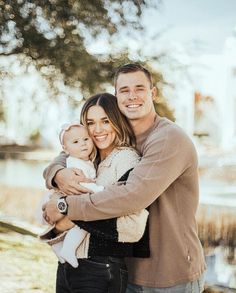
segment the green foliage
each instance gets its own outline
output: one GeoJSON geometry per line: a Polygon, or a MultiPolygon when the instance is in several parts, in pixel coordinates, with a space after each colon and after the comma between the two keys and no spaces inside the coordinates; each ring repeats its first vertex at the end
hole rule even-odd
{"type": "Polygon", "coordinates": [[[105,0],[36,0],[32,1],[26,0],[18,0],[16,1],[0,1],[0,45],[1,54],[23,54],[24,57],[30,57],[29,62],[33,60],[39,69],[46,75],[53,75],[62,73],[66,84],[73,85],[78,85],[82,90],[91,94],[99,89],[102,84],[111,80],[111,73],[117,59],[112,56],[94,56],[87,49],[86,44],[91,43],[98,38],[102,36],[109,41],[114,34],[118,34],[120,29],[125,29],[131,33],[136,30],[143,30],[139,20],[145,7],[158,7],[159,1],[150,0],[148,1],[141,0],[137,1],[105,0]]]}
{"type": "Polygon", "coordinates": [[[34,144],[37,144],[35,143],[39,142],[40,138],[41,138],[41,134],[39,129],[37,129],[33,131],[29,137],[30,142],[34,144]]]}
{"type": "MultiPolygon", "coordinates": [[[[117,52],[98,55],[91,54],[87,46],[100,38],[106,39],[108,43],[115,47],[115,42],[119,42],[119,36],[123,36],[125,31],[127,37],[139,32],[145,35],[145,33],[140,20],[144,10],[148,8],[158,9],[162,0],[138,0],[134,1],[130,0],[69,0],[28,0],[0,1],[0,55],[6,55],[17,54],[20,61],[24,64],[34,64],[41,73],[50,83],[54,98],[58,95],[58,89],[55,80],[63,80],[66,85],[76,87],[82,91],[84,97],[86,98],[90,95],[104,90],[104,85],[108,83],[112,83],[114,69],[120,65],[129,62],[134,62],[140,60],[130,60],[129,51],[124,49],[122,52],[117,52]],[[113,40],[116,35],[116,41],[113,40]]],[[[172,113],[168,108],[162,97],[161,88],[164,83],[164,79],[160,73],[156,72],[149,66],[152,60],[142,63],[150,69],[154,77],[154,83],[158,85],[159,91],[158,95],[162,99],[157,104],[157,112],[172,119],[172,113]]],[[[79,103],[68,97],[71,103],[79,103]]]]}

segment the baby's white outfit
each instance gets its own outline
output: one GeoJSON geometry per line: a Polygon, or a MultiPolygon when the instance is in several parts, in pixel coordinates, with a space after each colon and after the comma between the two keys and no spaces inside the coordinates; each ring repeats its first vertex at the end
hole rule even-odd
{"type": "MultiPolygon", "coordinates": [[[[113,184],[117,184],[117,182],[126,171],[136,166],[141,159],[135,150],[131,148],[122,147],[120,148],[116,148],[99,164],[97,172],[97,179],[96,181],[99,185],[92,183],[79,183],[82,185],[94,191],[94,192],[101,191],[107,186],[113,184]]],[[[87,258],[88,254],[90,239],[90,233],[88,233],[76,225],[71,229],[60,234],[55,238],[51,238],[46,232],[40,238],[52,246],[54,251],[62,263],[66,261],[74,267],[78,267],[78,258],[87,258]]],[[[148,216],[148,211],[144,209],[137,212],[137,213],[117,218],[117,222],[118,242],[130,242],[130,243],[139,241],[144,232],[148,216]]],[[[82,170],[87,177],[91,178],[95,178],[96,174],[96,171],[91,161],[84,161],[76,158],[68,157],[66,162],[68,167],[76,167],[82,170]]]]}
{"type": "MultiPolygon", "coordinates": [[[[88,233],[76,225],[74,227],[67,231],[66,235],[64,240],[52,245],[52,248],[61,263],[68,262],[74,267],[78,267],[78,260],[76,254],[77,249],[88,233]]],[[[66,161],[67,168],[77,168],[83,171],[84,174],[87,178],[94,179],[96,178],[96,170],[92,161],[87,161],[73,157],[69,156],[66,161]]],[[[93,192],[97,192],[102,191],[104,187],[95,183],[86,183],[80,182],[80,186],[81,185],[93,191],[93,192]]]]}

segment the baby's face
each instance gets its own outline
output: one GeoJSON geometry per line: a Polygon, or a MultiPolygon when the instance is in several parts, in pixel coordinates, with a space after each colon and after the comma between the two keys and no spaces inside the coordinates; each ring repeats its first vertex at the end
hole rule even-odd
{"type": "Polygon", "coordinates": [[[89,136],[87,131],[84,127],[78,126],[74,126],[69,129],[69,130],[65,132],[63,140],[64,148],[65,152],[71,156],[85,160],[89,160],[89,156],[92,152],[94,146],[92,140],[89,136]]]}

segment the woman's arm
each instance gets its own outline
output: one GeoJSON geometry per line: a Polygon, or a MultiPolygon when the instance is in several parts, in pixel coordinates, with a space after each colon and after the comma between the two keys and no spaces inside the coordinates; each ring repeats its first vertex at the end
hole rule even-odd
{"type": "Polygon", "coordinates": [[[101,237],[110,241],[131,243],[139,241],[142,237],[145,231],[147,221],[149,212],[145,209],[138,213],[122,217],[104,220],[91,221],[87,222],[83,221],[72,221],[81,228],[94,235],[98,237],[101,237]]]}

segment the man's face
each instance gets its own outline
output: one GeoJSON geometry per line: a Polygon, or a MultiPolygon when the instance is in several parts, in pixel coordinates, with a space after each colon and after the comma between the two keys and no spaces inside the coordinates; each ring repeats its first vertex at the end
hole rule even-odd
{"type": "Polygon", "coordinates": [[[156,94],[156,87],[151,88],[150,82],[146,76],[141,70],[136,72],[128,73],[122,73],[118,76],[116,86],[116,94],[119,107],[121,111],[127,118],[131,120],[135,120],[144,119],[144,118],[148,119],[149,115],[150,114],[155,112],[154,106],[153,104],[153,100],[156,94]]]}

